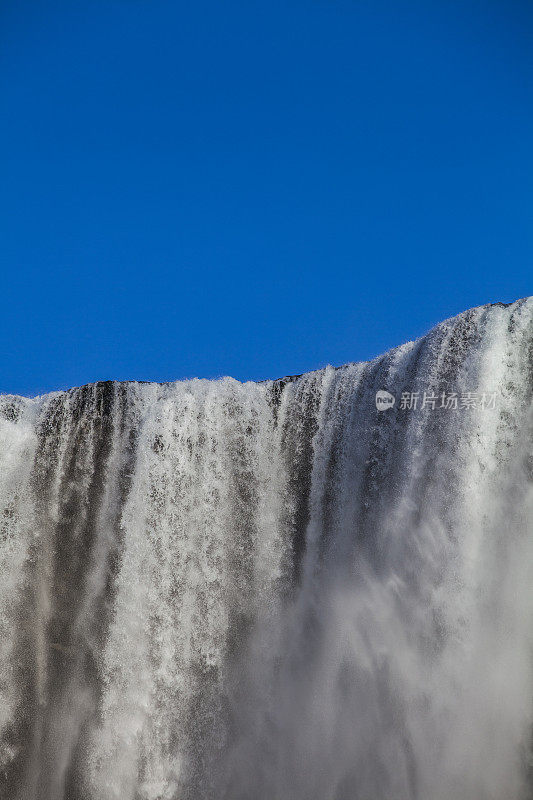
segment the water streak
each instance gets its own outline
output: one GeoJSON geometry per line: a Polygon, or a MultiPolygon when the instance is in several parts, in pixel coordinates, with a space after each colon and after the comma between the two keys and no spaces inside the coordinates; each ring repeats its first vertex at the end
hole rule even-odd
{"type": "Polygon", "coordinates": [[[99,383],[34,399],[0,397],[0,797],[10,800],[436,800],[527,800],[533,798],[533,299],[471,310],[434,328],[428,335],[371,361],[261,384],[195,380],[171,384],[99,383]],[[393,409],[377,411],[376,391],[387,390],[397,398],[393,409]],[[442,393],[457,393],[458,408],[440,408],[442,393]],[[419,393],[418,408],[406,408],[401,393],[419,393]],[[424,392],[439,399],[421,408],[424,392]]]}

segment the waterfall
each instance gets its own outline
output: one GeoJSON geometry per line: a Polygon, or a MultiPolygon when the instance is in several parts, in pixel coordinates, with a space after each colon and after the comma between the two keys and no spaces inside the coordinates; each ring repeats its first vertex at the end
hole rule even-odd
{"type": "Polygon", "coordinates": [[[440,324],[427,335],[372,360],[264,383],[194,380],[166,384],[104,382],[33,398],[0,396],[0,798],[8,800],[531,800],[533,793],[533,299],[476,308],[440,324]],[[380,408],[376,393],[390,399],[380,408]]]}

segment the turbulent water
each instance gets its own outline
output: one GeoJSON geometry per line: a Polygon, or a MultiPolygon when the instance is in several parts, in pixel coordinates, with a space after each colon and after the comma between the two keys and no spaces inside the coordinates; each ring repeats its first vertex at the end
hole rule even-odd
{"type": "Polygon", "coordinates": [[[8,800],[523,800],[533,795],[533,299],[471,310],[438,326],[426,336],[371,361],[264,383],[194,380],[169,384],[99,383],[34,399],[0,397],[0,798],[8,800]],[[388,391],[396,400],[377,410],[377,391],[388,391]]]}

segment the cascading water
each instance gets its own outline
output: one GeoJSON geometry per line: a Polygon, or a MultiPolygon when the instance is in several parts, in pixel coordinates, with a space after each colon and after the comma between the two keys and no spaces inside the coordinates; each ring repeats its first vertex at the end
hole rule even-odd
{"type": "Polygon", "coordinates": [[[440,325],[423,338],[368,362],[262,384],[196,380],[170,384],[100,383],[32,399],[0,397],[0,798],[9,800],[525,800],[533,796],[533,299],[513,304],[476,308],[440,325]],[[375,408],[379,389],[395,396],[393,407],[375,408]]]}

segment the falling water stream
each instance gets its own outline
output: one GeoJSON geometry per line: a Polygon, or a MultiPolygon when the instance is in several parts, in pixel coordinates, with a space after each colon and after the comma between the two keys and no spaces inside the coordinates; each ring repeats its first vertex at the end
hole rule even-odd
{"type": "Polygon", "coordinates": [[[164,384],[104,382],[34,398],[0,396],[0,799],[5,800],[532,800],[533,788],[533,299],[476,308],[441,324],[421,339],[401,346],[372,361],[264,383],[195,380],[164,384]],[[376,409],[376,391],[390,392],[396,402],[384,410],[376,409]]]}

